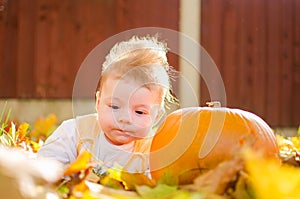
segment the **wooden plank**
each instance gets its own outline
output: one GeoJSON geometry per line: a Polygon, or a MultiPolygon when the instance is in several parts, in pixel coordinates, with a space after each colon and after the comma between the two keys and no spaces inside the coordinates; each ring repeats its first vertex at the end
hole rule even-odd
{"type": "MultiPolygon", "coordinates": [[[[115,1],[102,1],[92,0],[90,6],[90,13],[92,13],[91,17],[90,15],[91,20],[89,22],[89,32],[88,30],[90,40],[93,41],[88,46],[90,51],[93,49],[103,41],[107,39],[109,39],[119,33],[119,29],[117,26],[118,22],[117,21],[117,16],[116,12],[112,12],[112,10],[116,11],[117,7],[117,2],[115,1]],[[101,19],[101,23],[99,25],[99,19],[101,19]]],[[[104,60],[104,56],[109,52],[110,48],[108,48],[103,51],[101,56],[97,56],[99,57],[99,70],[101,67],[101,65],[104,60]]],[[[110,44],[114,46],[114,43],[110,44]]]]}
{"type": "Polygon", "coordinates": [[[239,0],[233,0],[227,1],[224,5],[224,16],[222,17],[224,21],[223,24],[223,41],[221,45],[222,49],[222,77],[225,85],[227,98],[227,107],[237,107],[239,103],[238,90],[238,85],[236,82],[236,78],[239,76],[238,71],[238,65],[237,61],[238,61],[237,57],[239,52],[238,51],[238,36],[239,32],[238,27],[238,19],[239,21],[238,8],[239,0]]]}
{"type": "Polygon", "coordinates": [[[18,11],[19,1],[6,1],[6,5],[2,11],[4,16],[3,21],[4,25],[3,44],[4,53],[3,51],[3,59],[1,65],[1,77],[0,88],[1,92],[0,97],[8,98],[17,96],[16,81],[15,81],[17,76],[16,73],[17,59],[15,59],[13,55],[16,55],[18,50],[17,49],[18,45],[16,40],[18,32],[18,11]]]}
{"type": "Polygon", "coordinates": [[[125,1],[121,0],[117,0],[117,12],[118,25],[119,31],[122,31],[134,28],[145,27],[161,27],[173,29],[178,31],[178,21],[179,17],[178,13],[179,7],[179,0],[167,0],[163,1],[159,0],[154,0],[150,1],[146,0],[138,0],[140,1],[131,0],[125,1]]]}
{"type": "Polygon", "coordinates": [[[66,11],[64,8],[67,1],[58,2],[58,0],[52,0],[48,11],[49,21],[51,25],[49,28],[50,33],[48,42],[49,50],[49,54],[48,54],[50,61],[47,67],[48,75],[47,73],[48,79],[47,83],[48,85],[46,91],[46,96],[44,97],[54,98],[55,93],[60,94],[61,87],[65,88],[65,85],[62,84],[60,88],[58,85],[61,78],[61,74],[66,68],[65,59],[63,58],[64,52],[68,50],[68,45],[65,45],[66,40],[63,36],[65,29],[65,27],[61,25],[61,21],[64,20],[60,15],[60,12],[66,11]]]}
{"type": "Polygon", "coordinates": [[[68,1],[67,4],[66,12],[62,13],[65,17],[64,23],[62,23],[62,26],[64,26],[66,30],[63,34],[66,42],[64,42],[64,46],[68,47],[67,48],[65,53],[64,51],[64,57],[63,57],[65,65],[65,70],[62,71],[60,82],[65,84],[65,88],[60,89],[60,93],[55,93],[55,98],[62,98],[60,97],[66,98],[72,96],[73,83],[75,78],[77,66],[75,70],[75,65],[79,65],[75,62],[74,56],[75,58],[75,49],[77,48],[75,34],[75,22],[74,18],[75,14],[75,8],[77,5],[77,1],[68,1]]]}
{"type": "Polygon", "coordinates": [[[37,71],[34,71],[34,36],[35,30],[34,32],[35,22],[35,3],[31,0],[22,0],[18,3],[20,3],[19,8],[23,8],[18,10],[18,32],[17,39],[18,43],[17,62],[16,74],[17,76],[16,82],[17,86],[17,97],[29,97],[33,96],[35,83],[34,74],[37,71]]]}
{"type": "MultiPolygon", "coordinates": [[[[75,52],[75,56],[76,64],[78,70],[85,58],[94,46],[91,45],[90,32],[93,32],[94,27],[91,27],[91,22],[89,21],[93,20],[93,17],[98,19],[99,24],[97,25],[100,26],[105,21],[102,17],[98,18],[97,16],[90,14],[96,14],[91,12],[91,2],[89,1],[87,2],[83,0],[76,5],[75,10],[75,31],[76,45],[81,46],[81,48],[77,48],[75,52]]],[[[86,97],[90,96],[91,82],[88,78],[89,77],[85,77],[85,80],[81,82],[81,84],[79,92],[77,87],[76,93],[77,97],[86,97]]],[[[111,18],[110,15],[107,15],[107,18],[111,18]]],[[[96,13],[101,12],[103,11],[101,10],[97,12],[96,13]]],[[[99,34],[99,37],[101,37],[101,34],[99,34]]],[[[75,81],[74,84],[76,84],[75,81]]]]}
{"type": "Polygon", "coordinates": [[[280,31],[281,37],[281,41],[282,43],[280,48],[281,50],[281,75],[280,79],[281,83],[281,95],[280,110],[278,111],[280,114],[280,126],[285,125],[292,125],[292,105],[291,100],[293,97],[293,89],[292,91],[293,83],[293,54],[292,50],[293,40],[293,5],[292,1],[286,0],[282,0],[282,4],[281,9],[282,7],[281,27],[280,31]]]}
{"type": "MultiPolygon", "coordinates": [[[[87,41],[89,41],[88,36],[90,31],[88,23],[89,22],[90,4],[86,3],[86,0],[78,0],[80,1],[76,1],[76,4],[74,18],[75,22],[74,23],[75,29],[76,47],[75,56],[74,58],[78,68],[79,68],[79,65],[84,59],[87,55],[90,50],[90,46],[87,45],[87,41]]],[[[99,25],[100,23],[100,18],[99,20],[99,25]]]]}
{"type": "MultiPolygon", "coordinates": [[[[224,1],[220,0],[203,0],[201,7],[201,44],[216,64],[218,68],[222,66],[221,51],[220,45],[222,44],[222,34],[219,34],[223,31],[221,28],[222,21],[223,5],[224,1]]],[[[204,107],[206,102],[211,101],[208,91],[206,83],[202,79],[200,84],[200,104],[204,107]]],[[[205,67],[202,65],[201,63],[201,67],[205,67]]]]}
{"type": "Polygon", "coordinates": [[[268,48],[267,49],[268,53],[267,54],[268,58],[267,63],[267,69],[268,73],[266,79],[267,77],[267,102],[266,117],[268,122],[273,126],[277,126],[280,122],[280,114],[279,109],[280,111],[281,96],[280,92],[281,88],[280,79],[280,44],[281,46],[280,39],[280,29],[281,23],[280,25],[281,20],[280,19],[282,15],[281,4],[281,0],[274,0],[271,2],[267,1],[267,26],[268,33],[267,34],[267,44],[268,48]]]}
{"type": "Polygon", "coordinates": [[[244,1],[240,1],[239,8],[239,15],[240,19],[239,24],[239,38],[238,42],[239,46],[239,54],[236,56],[238,57],[239,73],[238,77],[236,77],[238,84],[238,93],[240,102],[239,105],[242,109],[250,111],[254,111],[253,108],[253,53],[252,48],[253,50],[253,32],[252,28],[254,24],[253,17],[253,1],[242,0],[244,1]]]}
{"type": "MultiPolygon", "coordinates": [[[[207,0],[202,0],[201,3],[201,31],[200,35],[201,37],[200,42],[201,40],[201,45],[205,51],[205,52],[209,53],[208,50],[210,50],[212,47],[209,42],[210,40],[210,34],[212,26],[209,26],[210,23],[212,25],[209,20],[210,20],[210,14],[209,10],[211,9],[211,1],[207,0]]],[[[200,85],[200,104],[201,106],[205,106],[205,104],[207,101],[211,101],[209,95],[208,89],[206,84],[203,78],[201,78],[200,85]]],[[[204,65],[202,57],[200,60],[201,62],[201,67],[204,65]]]]}
{"type": "MultiPolygon", "coordinates": [[[[5,40],[5,35],[6,27],[5,29],[7,17],[7,5],[4,0],[0,0],[0,75],[3,76],[4,76],[5,72],[4,71],[4,57],[5,48],[4,44],[5,40]]],[[[4,95],[5,83],[4,78],[0,78],[0,97],[3,97],[4,95]]]]}
{"type": "Polygon", "coordinates": [[[49,81],[50,85],[47,96],[53,98],[59,97],[64,98],[71,96],[72,90],[72,83],[70,80],[70,75],[72,74],[70,69],[70,65],[72,65],[73,59],[72,60],[73,50],[71,50],[75,48],[75,43],[73,31],[73,21],[72,23],[73,15],[73,6],[75,2],[54,0],[52,2],[52,7],[54,8],[51,13],[52,23],[53,25],[51,29],[52,33],[50,39],[50,49],[51,65],[49,68],[49,81]]]}
{"type": "Polygon", "coordinates": [[[293,126],[298,127],[300,124],[300,91],[300,40],[300,11],[299,13],[300,7],[300,1],[296,0],[294,0],[293,3],[293,81],[292,102],[292,113],[293,118],[292,123],[293,121],[293,126]]]}
{"type": "MultiPolygon", "coordinates": [[[[0,47],[1,45],[0,50],[0,61],[1,65],[2,65],[4,49],[4,44],[3,46],[5,39],[5,24],[7,19],[6,14],[7,16],[7,5],[4,0],[0,0],[0,47]]],[[[2,69],[0,66],[0,70],[2,69]]]]}
{"type": "Polygon", "coordinates": [[[257,0],[253,0],[253,11],[252,9],[253,14],[252,19],[253,17],[253,28],[252,26],[253,38],[252,52],[253,54],[253,71],[252,75],[253,81],[253,99],[252,97],[253,105],[253,109],[254,113],[265,119],[266,119],[266,89],[267,91],[266,84],[266,77],[267,73],[266,64],[267,53],[266,48],[267,50],[267,46],[266,39],[267,41],[266,18],[266,1],[257,0]]]}
{"type": "MultiPolygon", "coordinates": [[[[117,23],[115,9],[116,11],[116,1],[100,1],[94,0],[88,1],[82,0],[77,2],[77,5],[75,9],[75,19],[76,27],[75,32],[76,44],[75,59],[76,61],[73,67],[73,71],[77,72],[80,66],[84,69],[86,68],[84,60],[92,50],[94,50],[97,45],[100,45],[97,49],[99,53],[96,60],[92,60],[93,65],[97,64],[98,65],[91,68],[95,68],[95,71],[91,71],[92,75],[88,71],[83,75],[90,78],[95,76],[98,80],[100,73],[102,64],[107,53],[114,43],[109,46],[104,46],[100,43],[103,41],[118,33],[117,23]]],[[[91,97],[94,93],[96,89],[96,85],[94,85],[93,81],[85,81],[80,83],[81,92],[76,94],[77,97],[91,97]]]]}
{"type": "Polygon", "coordinates": [[[51,64],[50,49],[50,37],[52,33],[53,20],[51,18],[51,13],[53,9],[52,4],[51,6],[51,1],[43,0],[36,1],[37,5],[36,24],[35,36],[36,35],[34,43],[35,43],[35,71],[36,69],[35,78],[36,83],[35,88],[35,97],[40,98],[44,98],[48,97],[48,91],[50,86],[49,81],[49,77],[51,64]]]}

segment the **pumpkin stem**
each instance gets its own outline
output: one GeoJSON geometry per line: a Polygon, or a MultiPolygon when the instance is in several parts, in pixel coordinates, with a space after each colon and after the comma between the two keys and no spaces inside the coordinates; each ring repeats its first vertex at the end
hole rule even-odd
{"type": "Polygon", "coordinates": [[[216,107],[214,108],[218,107],[221,107],[221,103],[218,101],[213,101],[211,102],[207,102],[205,103],[209,106],[207,107],[216,107]]]}

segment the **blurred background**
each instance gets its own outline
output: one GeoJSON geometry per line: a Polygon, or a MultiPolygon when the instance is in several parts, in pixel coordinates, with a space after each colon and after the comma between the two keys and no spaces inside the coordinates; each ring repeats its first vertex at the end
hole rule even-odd
{"type": "MultiPolygon", "coordinates": [[[[146,0],[0,0],[0,111],[6,102],[12,109],[12,117],[29,122],[33,121],[39,116],[44,116],[50,113],[56,114],[58,119],[62,120],[72,117],[72,92],[76,74],[87,54],[96,46],[103,41],[123,31],[143,27],[156,27],[165,28],[184,33],[203,46],[218,67],[225,85],[227,101],[227,106],[251,111],[264,119],[273,128],[297,128],[300,123],[300,0],[294,0],[146,0]]],[[[205,106],[206,102],[211,100],[209,96],[207,86],[202,78],[195,78],[194,82],[199,100],[198,106],[205,106]]],[[[176,55],[171,53],[169,57],[171,66],[180,71],[184,68],[183,64],[176,55]]],[[[179,41],[175,45],[181,47],[179,41]]]]}

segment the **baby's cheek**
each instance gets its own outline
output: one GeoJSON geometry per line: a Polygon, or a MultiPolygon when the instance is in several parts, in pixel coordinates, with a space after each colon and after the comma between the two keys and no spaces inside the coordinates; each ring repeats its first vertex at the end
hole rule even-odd
{"type": "Polygon", "coordinates": [[[144,129],[151,128],[152,122],[153,124],[151,117],[145,116],[146,117],[141,117],[136,119],[135,125],[142,129],[144,129]]]}
{"type": "Polygon", "coordinates": [[[107,115],[104,116],[104,115],[101,116],[100,114],[99,120],[99,124],[102,130],[108,130],[106,129],[112,128],[113,124],[113,120],[114,121],[112,117],[110,117],[107,115]]]}

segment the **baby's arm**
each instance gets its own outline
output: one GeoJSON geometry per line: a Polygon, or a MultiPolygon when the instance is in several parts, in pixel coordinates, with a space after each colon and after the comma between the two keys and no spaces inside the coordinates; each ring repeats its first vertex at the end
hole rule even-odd
{"type": "Polygon", "coordinates": [[[77,137],[75,128],[76,130],[76,125],[74,120],[67,120],[62,123],[46,141],[39,151],[38,153],[38,157],[41,158],[48,158],[56,160],[64,164],[69,164],[75,160],[77,156],[76,145],[77,147],[77,137]]]}

